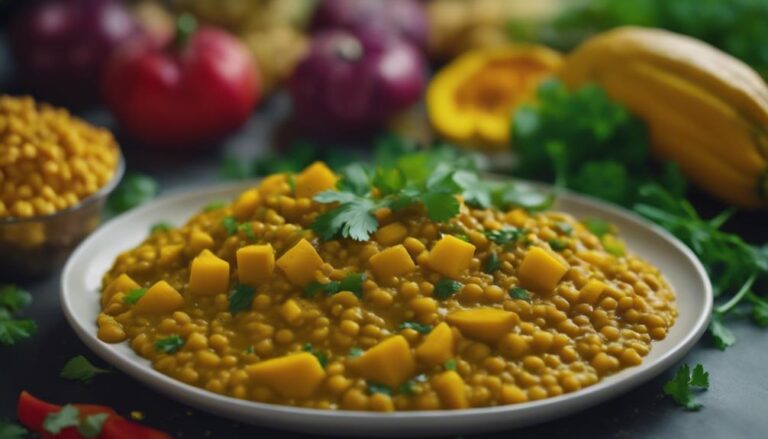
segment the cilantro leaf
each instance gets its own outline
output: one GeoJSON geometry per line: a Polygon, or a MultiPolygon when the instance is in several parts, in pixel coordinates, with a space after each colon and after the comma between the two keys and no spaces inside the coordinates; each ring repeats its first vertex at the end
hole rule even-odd
{"type": "Polygon", "coordinates": [[[613,232],[614,228],[612,224],[602,219],[598,218],[585,218],[580,221],[590,232],[599,238],[601,238],[605,235],[613,232]]]}
{"type": "Polygon", "coordinates": [[[185,342],[182,338],[177,335],[174,335],[155,341],[155,349],[160,352],[168,354],[173,354],[177,352],[184,346],[185,342]]]}
{"type": "Polygon", "coordinates": [[[531,302],[532,298],[530,293],[526,289],[518,287],[513,287],[509,289],[508,293],[511,298],[531,302]]]}
{"type": "Polygon", "coordinates": [[[671,396],[676,403],[688,410],[695,411],[699,410],[703,406],[696,402],[694,397],[693,390],[698,389],[705,390],[709,388],[709,374],[705,372],[701,364],[697,364],[691,374],[690,368],[687,364],[683,364],[678,370],[673,378],[664,385],[663,390],[665,394],[671,396]]]}
{"type": "Polygon", "coordinates": [[[495,252],[491,252],[486,259],[484,266],[484,271],[489,274],[493,273],[499,269],[501,265],[501,263],[498,256],[495,252]]]}
{"type": "Polygon", "coordinates": [[[380,194],[384,196],[395,194],[405,188],[406,180],[404,173],[399,168],[388,168],[386,169],[378,167],[372,181],[372,185],[379,190],[380,194]]]}
{"type": "Polygon", "coordinates": [[[159,191],[159,185],[155,179],[146,175],[134,173],[129,173],[124,176],[122,180],[110,195],[107,201],[107,208],[114,214],[118,214],[127,211],[156,197],[159,191]]]}
{"type": "Polygon", "coordinates": [[[256,239],[255,230],[254,232],[253,224],[249,222],[245,222],[247,223],[243,223],[238,226],[238,230],[244,234],[246,238],[252,241],[256,239]]]}
{"type": "Polygon", "coordinates": [[[23,439],[26,435],[28,433],[26,429],[17,424],[4,421],[0,421],[0,438],[7,439],[23,439]]]}
{"type": "Polygon", "coordinates": [[[351,347],[348,354],[349,357],[354,358],[361,356],[364,352],[361,348],[357,347],[351,347]]]}
{"type": "Polygon", "coordinates": [[[248,166],[244,160],[234,155],[229,154],[223,157],[219,165],[218,174],[219,177],[224,180],[244,180],[251,176],[248,167],[248,166]]]}
{"type": "Polygon", "coordinates": [[[462,285],[460,282],[449,279],[440,279],[435,286],[434,294],[437,299],[443,300],[447,299],[453,295],[461,289],[462,285]]]}
{"type": "Polygon", "coordinates": [[[510,226],[497,230],[489,230],[484,232],[487,238],[493,242],[497,244],[502,245],[513,243],[518,240],[526,233],[524,229],[515,228],[515,227],[510,226]]]}
{"type": "Polygon", "coordinates": [[[254,288],[247,285],[240,284],[235,286],[229,297],[229,309],[230,313],[235,314],[238,312],[247,310],[251,308],[255,293],[254,288]]]}
{"type": "Polygon", "coordinates": [[[366,278],[365,273],[350,273],[344,277],[338,285],[338,291],[349,291],[359,297],[362,297],[362,285],[366,278]]]}
{"type": "Polygon", "coordinates": [[[89,415],[82,419],[77,429],[79,433],[87,438],[92,439],[98,437],[101,433],[104,424],[110,415],[106,413],[99,413],[97,414],[89,415]]]}
{"type": "Polygon", "coordinates": [[[452,359],[447,360],[443,365],[444,369],[450,371],[455,371],[457,366],[457,364],[456,360],[452,358],[452,359]]]}
{"type": "Polygon", "coordinates": [[[422,194],[420,199],[426,208],[428,217],[432,220],[438,222],[445,222],[459,213],[459,202],[454,195],[448,192],[436,191],[429,191],[423,194],[422,194]]]}
{"type": "Polygon", "coordinates": [[[111,371],[94,366],[91,362],[82,355],[79,355],[67,361],[60,373],[61,377],[66,379],[80,381],[86,384],[90,382],[99,374],[111,373],[111,371]]]}
{"type": "Polygon", "coordinates": [[[0,290],[0,308],[5,308],[11,313],[16,313],[32,303],[32,297],[29,292],[14,285],[4,285],[0,290]]]}
{"type": "Polygon", "coordinates": [[[392,390],[389,386],[382,384],[370,382],[367,386],[368,393],[372,395],[378,393],[380,393],[388,395],[392,395],[392,390]]]}
{"type": "Polygon", "coordinates": [[[11,346],[19,342],[32,336],[37,330],[37,325],[32,319],[12,319],[10,313],[3,309],[0,309],[0,345],[11,346]]]}
{"type": "Polygon", "coordinates": [[[173,227],[170,223],[166,222],[162,221],[164,222],[160,222],[153,224],[150,228],[150,234],[154,234],[160,232],[167,232],[173,228],[173,227]]]}
{"type": "Polygon", "coordinates": [[[215,201],[208,204],[203,208],[203,212],[207,212],[206,213],[225,208],[227,204],[226,202],[222,201],[215,201]]]}
{"type": "Polygon", "coordinates": [[[559,252],[565,250],[568,246],[567,242],[561,239],[559,239],[555,238],[548,241],[549,244],[552,249],[553,250],[559,252]]]}
{"type": "Polygon", "coordinates": [[[237,233],[238,229],[238,222],[233,216],[229,216],[222,219],[221,222],[222,227],[226,230],[227,234],[231,236],[237,233]]]}
{"type": "Polygon", "coordinates": [[[147,290],[146,288],[138,288],[132,290],[126,294],[123,298],[123,304],[130,305],[135,304],[139,300],[146,294],[147,290]]]}
{"type": "Polygon", "coordinates": [[[70,404],[66,404],[57,412],[48,414],[45,418],[43,424],[43,430],[48,433],[55,435],[59,434],[63,430],[70,427],[74,427],[78,426],[80,422],[79,415],[79,410],[74,406],[70,404]]]}
{"type": "Polygon", "coordinates": [[[752,314],[752,318],[755,323],[759,326],[764,327],[768,327],[768,300],[760,297],[752,293],[748,293],[748,300],[753,303],[752,314]]]}
{"type": "Polygon", "coordinates": [[[338,189],[342,192],[346,192],[361,196],[365,195],[370,192],[371,186],[371,178],[365,166],[360,163],[354,163],[343,168],[340,173],[341,177],[337,185],[338,189]]]}
{"type": "Polygon", "coordinates": [[[561,231],[563,234],[567,235],[571,235],[573,231],[573,228],[571,224],[566,222],[560,222],[556,224],[557,229],[561,231]]]}
{"type": "Polygon", "coordinates": [[[302,350],[311,354],[315,357],[323,368],[326,368],[328,363],[328,358],[326,354],[322,352],[317,350],[313,347],[311,343],[306,343],[302,346],[302,350]]]}
{"type": "Polygon", "coordinates": [[[329,240],[335,237],[349,238],[358,241],[367,241],[370,237],[377,229],[379,224],[372,212],[375,206],[372,200],[363,198],[359,198],[354,201],[342,204],[337,208],[329,210],[318,216],[311,226],[312,230],[316,232],[323,240],[329,240]]]}
{"type": "Polygon", "coordinates": [[[432,325],[421,324],[417,322],[405,321],[400,324],[398,328],[400,330],[408,329],[412,329],[422,334],[427,334],[431,332],[433,328],[432,325]]]}
{"type": "Polygon", "coordinates": [[[716,348],[723,351],[734,344],[736,342],[736,338],[732,331],[725,326],[722,314],[718,313],[713,313],[708,329],[716,348]]]}

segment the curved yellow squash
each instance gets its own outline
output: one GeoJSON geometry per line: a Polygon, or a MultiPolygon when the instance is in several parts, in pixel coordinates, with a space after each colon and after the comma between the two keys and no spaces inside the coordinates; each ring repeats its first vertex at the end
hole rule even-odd
{"type": "Polygon", "coordinates": [[[661,159],[676,161],[684,174],[696,184],[722,200],[738,206],[754,208],[768,205],[768,181],[766,177],[768,146],[768,86],[756,72],[739,60],[699,40],[659,29],[624,27],[597,35],[585,42],[567,57],[561,76],[569,87],[574,88],[589,82],[600,83],[612,98],[623,104],[647,123],[650,129],[654,154],[661,159]]]}

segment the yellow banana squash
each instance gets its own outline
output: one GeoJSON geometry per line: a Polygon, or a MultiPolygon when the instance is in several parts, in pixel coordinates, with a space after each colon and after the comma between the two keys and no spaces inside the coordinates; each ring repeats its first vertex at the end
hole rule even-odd
{"type": "Polygon", "coordinates": [[[599,83],[613,99],[623,104],[648,124],[651,134],[653,152],[660,159],[676,161],[685,175],[696,184],[718,198],[737,206],[754,208],[768,205],[768,181],[766,177],[768,146],[768,86],[756,72],[739,60],[701,41],[664,30],[633,27],[623,27],[597,35],[586,41],[567,57],[561,73],[562,79],[572,89],[589,82],[599,83]]]}

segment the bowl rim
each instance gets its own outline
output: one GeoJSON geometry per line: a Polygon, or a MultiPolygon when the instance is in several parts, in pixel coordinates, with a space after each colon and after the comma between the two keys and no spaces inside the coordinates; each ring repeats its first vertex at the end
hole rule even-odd
{"type": "Polygon", "coordinates": [[[95,192],[82,199],[75,204],[66,208],[47,215],[39,215],[31,217],[12,217],[0,218],[0,226],[7,225],[51,221],[69,214],[84,208],[92,204],[101,198],[108,196],[118,185],[125,173],[126,168],[125,159],[118,145],[117,150],[117,163],[112,176],[109,181],[95,192]]]}

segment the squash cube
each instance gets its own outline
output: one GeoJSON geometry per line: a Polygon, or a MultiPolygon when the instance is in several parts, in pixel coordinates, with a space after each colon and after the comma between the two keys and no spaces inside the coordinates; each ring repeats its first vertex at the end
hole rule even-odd
{"type": "Polygon", "coordinates": [[[250,379],[254,384],[266,386],[286,398],[308,398],[312,396],[325,378],[326,373],[315,356],[310,353],[304,352],[247,365],[245,369],[250,379]]]}
{"type": "Polygon", "coordinates": [[[191,255],[197,255],[204,250],[212,248],[214,243],[213,238],[209,234],[198,229],[194,229],[190,235],[189,242],[189,248],[191,252],[191,255]]]}
{"type": "Polygon", "coordinates": [[[406,237],[408,233],[407,229],[401,222],[395,222],[379,228],[374,236],[376,241],[382,245],[387,246],[392,246],[401,243],[406,237]]]}
{"type": "Polygon", "coordinates": [[[444,406],[451,409],[460,409],[470,407],[466,395],[466,388],[463,380],[457,372],[453,371],[446,371],[434,377],[431,383],[434,390],[435,390],[444,406]]]}
{"type": "Polygon", "coordinates": [[[338,178],[323,162],[318,161],[312,164],[296,176],[295,194],[296,198],[309,198],[322,191],[334,188],[338,178]]]}
{"type": "Polygon", "coordinates": [[[532,247],[525,256],[518,270],[518,277],[522,287],[535,292],[544,293],[549,293],[553,291],[562,277],[567,272],[568,267],[549,252],[539,247],[532,247]]]}
{"type": "Polygon", "coordinates": [[[105,287],[102,294],[101,301],[103,307],[107,305],[113,296],[118,293],[127,293],[138,288],[142,287],[129,276],[123,273],[116,278],[105,287]]]}
{"type": "Polygon", "coordinates": [[[234,217],[241,221],[251,218],[259,204],[261,198],[257,188],[252,188],[241,193],[232,206],[234,217]]]}
{"type": "Polygon", "coordinates": [[[184,246],[181,244],[177,244],[173,245],[166,245],[160,248],[160,252],[158,262],[161,266],[166,267],[172,266],[178,262],[179,262],[184,246]]]}
{"type": "Polygon", "coordinates": [[[594,304],[598,302],[598,300],[607,287],[605,283],[595,279],[591,279],[580,289],[579,294],[579,301],[591,304],[594,304]]]}
{"type": "Polygon", "coordinates": [[[464,336],[489,343],[495,343],[503,336],[509,332],[519,322],[519,318],[517,314],[513,312],[494,308],[478,308],[456,311],[447,315],[446,321],[459,329],[464,336]]]}
{"type": "Polygon", "coordinates": [[[421,362],[430,365],[435,365],[442,364],[449,359],[454,357],[454,337],[453,332],[446,322],[442,322],[433,329],[426,337],[419,347],[415,350],[416,358],[421,362]]]}
{"type": "Polygon", "coordinates": [[[182,296],[178,291],[165,281],[159,281],[148,289],[144,295],[137,301],[133,308],[134,314],[150,314],[169,313],[177,310],[184,305],[184,300],[182,296]]]}
{"type": "Polygon", "coordinates": [[[402,244],[388,248],[381,252],[376,254],[369,259],[371,267],[377,278],[382,279],[394,276],[399,276],[413,271],[416,267],[410,255],[402,244]]]}
{"type": "Polygon", "coordinates": [[[198,296],[211,296],[219,294],[227,294],[229,286],[229,262],[219,258],[208,250],[204,250],[191,263],[189,283],[188,287],[190,294],[198,296]]]}
{"type": "Polygon", "coordinates": [[[273,273],[275,265],[274,251],[271,245],[268,244],[264,245],[251,245],[243,247],[237,250],[236,255],[238,275],[240,283],[254,287],[266,282],[270,279],[273,273]]]}
{"type": "Polygon", "coordinates": [[[451,235],[445,235],[441,240],[436,243],[430,252],[428,258],[428,265],[435,271],[447,277],[454,279],[459,279],[464,272],[469,268],[475,251],[475,246],[451,235]]]}
{"type": "Polygon", "coordinates": [[[323,264],[323,260],[312,245],[306,239],[301,239],[297,244],[287,251],[277,260],[276,264],[284,273],[289,281],[298,286],[302,287],[309,283],[315,279],[315,273],[323,264]]]}
{"type": "Polygon", "coordinates": [[[288,323],[292,325],[299,325],[302,321],[302,317],[303,313],[302,309],[297,302],[293,299],[289,299],[282,304],[279,311],[284,320],[288,323]]]}
{"type": "Polygon", "coordinates": [[[385,340],[372,347],[358,358],[350,360],[349,364],[355,373],[368,380],[395,388],[404,382],[415,373],[416,367],[414,358],[407,340],[402,335],[396,335],[385,340]]]}

